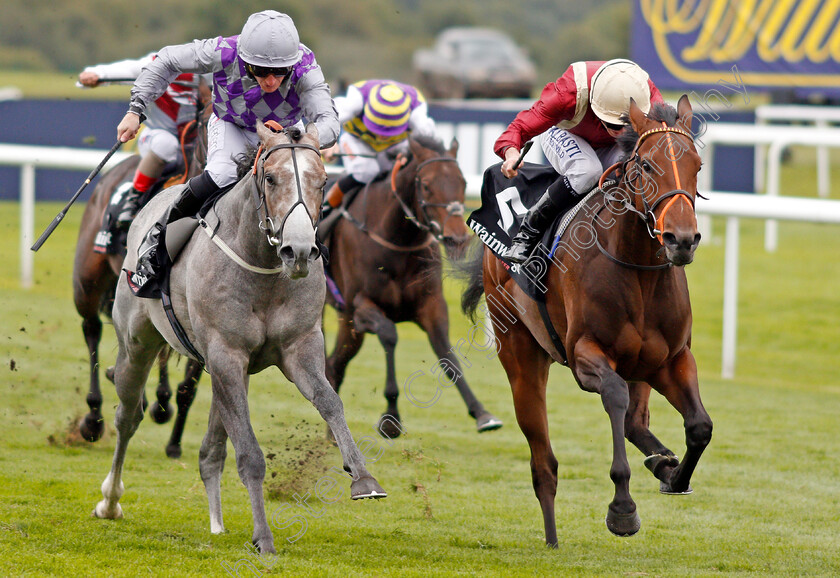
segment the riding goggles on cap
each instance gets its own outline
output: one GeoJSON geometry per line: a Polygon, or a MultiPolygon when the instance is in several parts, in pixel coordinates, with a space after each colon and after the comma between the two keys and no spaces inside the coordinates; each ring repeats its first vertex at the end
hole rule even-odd
{"type": "Polygon", "coordinates": [[[250,64],[246,64],[246,68],[249,74],[255,77],[260,77],[264,78],[270,75],[277,77],[282,77],[287,75],[291,72],[292,68],[291,66],[274,68],[270,67],[264,67],[250,64]]]}
{"type": "Polygon", "coordinates": [[[614,131],[618,131],[622,130],[625,126],[624,124],[614,124],[603,121],[602,122],[603,126],[608,129],[614,131]]]}

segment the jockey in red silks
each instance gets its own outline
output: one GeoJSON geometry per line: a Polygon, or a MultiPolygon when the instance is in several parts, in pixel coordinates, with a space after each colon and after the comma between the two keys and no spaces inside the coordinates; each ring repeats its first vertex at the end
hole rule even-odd
{"type": "MultiPolygon", "coordinates": [[[[127,229],[138,211],[141,197],[158,181],[167,165],[178,161],[180,150],[179,135],[187,124],[196,118],[198,104],[201,100],[200,90],[209,97],[209,91],[199,75],[192,73],[185,73],[177,76],[167,87],[161,96],[146,107],[145,113],[146,117],[145,127],[138,141],[138,149],[141,159],[133,179],[132,188],[126,192],[122,210],[117,219],[117,227],[127,229]]],[[[151,53],[143,57],[88,67],[79,74],[79,84],[93,88],[103,82],[133,80],[138,77],[143,67],[152,62],[157,54],[151,53]]]]}
{"type": "Polygon", "coordinates": [[[625,125],[624,115],[628,114],[631,97],[645,114],[650,110],[651,103],[663,101],[662,96],[645,71],[632,61],[624,59],[606,61],[574,62],[556,81],[546,85],[536,103],[518,114],[494,145],[494,152],[503,159],[501,171],[508,179],[517,175],[516,164],[523,144],[538,135],[545,157],[560,176],[527,213],[505,257],[515,263],[522,263],[528,258],[541,234],[561,210],[570,208],[595,186],[604,170],[622,159],[624,154],[615,140],[625,125]]]}

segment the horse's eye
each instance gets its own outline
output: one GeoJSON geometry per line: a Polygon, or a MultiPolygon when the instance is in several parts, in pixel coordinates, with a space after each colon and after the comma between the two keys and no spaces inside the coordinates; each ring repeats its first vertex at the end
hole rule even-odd
{"type": "Polygon", "coordinates": [[[642,167],[645,172],[649,173],[652,171],[652,167],[650,163],[648,161],[644,160],[641,163],[642,167]]]}
{"type": "Polygon", "coordinates": [[[275,181],[274,177],[270,174],[266,174],[265,177],[265,181],[268,186],[274,185],[275,181]]]}

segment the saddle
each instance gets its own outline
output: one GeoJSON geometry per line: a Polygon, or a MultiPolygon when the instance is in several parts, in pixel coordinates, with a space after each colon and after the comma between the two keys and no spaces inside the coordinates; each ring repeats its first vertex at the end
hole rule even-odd
{"type": "MultiPolygon", "coordinates": [[[[117,219],[123,209],[126,198],[126,194],[132,185],[132,181],[126,181],[117,186],[111,196],[109,203],[104,212],[101,225],[94,242],[93,251],[99,253],[126,256],[126,249],[127,231],[117,227],[117,219]]],[[[168,164],[160,180],[156,183],[145,193],[140,198],[139,208],[145,206],[153,196],[170,184],[170,180],[183,176],[184,167],[182,162],[168,164]]]]}

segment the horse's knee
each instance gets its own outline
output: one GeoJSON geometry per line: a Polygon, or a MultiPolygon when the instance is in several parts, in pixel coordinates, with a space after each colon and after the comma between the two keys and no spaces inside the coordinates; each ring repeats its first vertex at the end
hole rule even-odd
{"type": "Polygon", "coordinates": [[[257,445],[256,451],[237,453],[236,458],[238,473],[243,482],[247,479],[252,479],[263,480],[265,476],[266,463],[262,452],[257,445]]]}
{"type": "Polygon", "coordinates": [[[532,456],[531,463],[532,482],[535,493],[538,497],[544,492],[548,492],[552,496],[556,495],[557,481],[558,463],[554,455],[549,451],[543,460],[537,461],[532,456]]]}
{"type": "Polygon", "coordinates": [[[628,410],[630,400],[628,388],[621,379],[616,376],[614,379],[607,379],[603,380],[600,391],[603,406],[608,413],[616,410],[626,416],[627,408],[628,410]]]}
{"type": "Polygon", "coordinates": [[[691,422],[686,422],[685,429],[687,446],[700,449],[705,448],[710,442],[712,437],[713,423],[708,414],[704,414],[691,422]]]}

